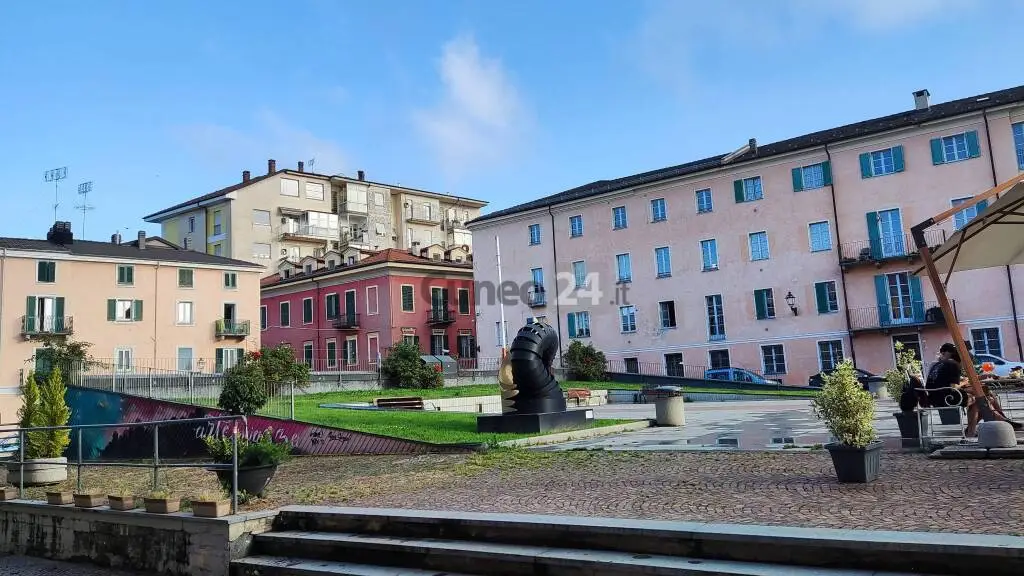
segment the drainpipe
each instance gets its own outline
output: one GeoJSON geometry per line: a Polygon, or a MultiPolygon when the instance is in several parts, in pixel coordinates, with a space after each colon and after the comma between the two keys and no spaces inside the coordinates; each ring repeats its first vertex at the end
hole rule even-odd
{"type": "MultiPolygon", "coordinates": [[[[6,273],[5,269],[7,256],[7,250],[5,246],[4,248],[0,248],[0,318],[3,318],[4,304],[4,289],[6,278],[6,273]]],[[[0,322],[0,358],[2,358],[3,342],[3,322],[0,322]]]]}
{"type": "MultiPolygon", "coordinates": [[[[313,364],[315,365],[310,369],[315,369],[318,354],[317,352],[320,341],[321,329],[320,331],[321,314],[319,314],[321,307],[321,289],[320,282],[315,278],[313,282],[315,286],[315,294],[313,312],[315,318],[314,327],[315,332],[313,341],[314,345],[313,364]]],[[[326,303],[323,303],[323,310],[325,316],[327,312],[326,303]]],[[[343,365],[340,361],[338,365],[343,365]]],[[[340,300],[339,307],[340,309],[340,300]]]]}
{"type": "MultiPolygon", "coordinates": [[[[840,263],[841,279],[844,313],[846,323],[846,327],[850,344],[850,351],[851,359],[856,367],[856,348],[853,341],[853,337],[851,327],[851,320],[850,309],[848,305],[846,274],[840,263]]],[[[836,196],[836,182],[835,173],[833,172],[831,191],[832,208],[836,231],[836,238],[837,246],[841,246],[839,223],[836,196]]],[[[827,143],[824,148],[831,171],[832,163],[831,154],[827,143]]]]}
{"type": "MultiPolygon", "coordinates": [[[[1012,321],[1018,350],[1018,357],[1024,360],[1024,346],[1022,346],[1021,333],[1018,319],[1016,302],[1011,270],[1011,268],[1008,264],[1005,268],[1007,279],[1012,313],[1013,317],[1012,321]]],[[[989,152],[991,173],[993,186],[998,185],[996,170],[994,162],[994,152],[992,145],[987,109],[983,111],[986,138],[989,152]]]]}
{"type": "MultiPolygon", "coordinates": [[[[153,326],[153,356],[152,356],[154,365],[156,363],[157,355],[157,339],[158,331],[157,329],[158,323],[156,319],[156,311],[160,309],[158,297],[160,280],[159,276],[160,262],[158,261],[155,268],[154,297],[154,302],[153,311],[151,311],[153,326]]],[[[177,368],[177,352],[176,350],[175,361],[175,368],[177,368]]]]}
{"type": "Polygon", "coordinates": [[[557,263],[557,235],[555,232],[555,222],[553,212],[551,206],[548,206],[548,212],[550,217],[551,227],[552,249],[554,273],[553,277],[554,281],[555,306],[556,324],[559,336],[559,356],[561,359],[562,348],[561,344],[562,340],[560,304],[558,300],[558,285],[557,280],[558,276],[557,263]]]}

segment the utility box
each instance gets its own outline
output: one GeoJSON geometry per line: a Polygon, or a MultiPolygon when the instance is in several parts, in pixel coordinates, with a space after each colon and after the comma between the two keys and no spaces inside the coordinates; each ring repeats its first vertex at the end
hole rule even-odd
{"type": "Polygon", "coordinates": [[[446,376],[456,376],[458,372],[458,364],[455,359],[447,355],[421,355],[421,359],[428,365],[433,366],[441,365],[442,369],[442,373],[446,376]]]}

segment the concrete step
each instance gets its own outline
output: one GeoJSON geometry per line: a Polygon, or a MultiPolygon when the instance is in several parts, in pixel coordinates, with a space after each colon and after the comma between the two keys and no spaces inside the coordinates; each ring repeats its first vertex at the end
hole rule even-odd
{"type": "Polygon", "coordinates": [[[374,566],[345,562],[260,556],[255,556],[233,561],[231,565],[231,576],[395,576],[472,576],[467,574],[458,574],[450,572],[440,572],[433,570],[384,566],[374,566]]]}
{"type": "MultiPolygon", "coordinates": [[[[327,532],[286,531],[265,533],[255,536],[254,545],[259,554],[275,556],[299,554],[313,563],[317,561],[351,562],[413,568],[447,574],[453,571],[463,573],[485,573],[489,576],[532,576],[536,574],[557,574],[562,576],[878,576],[883,573],[873,571],[825,569],[620,552],[436,539],[420,539],[327,532]]],[[[280,572],[281,576],[294,573],[280,572]]]]}

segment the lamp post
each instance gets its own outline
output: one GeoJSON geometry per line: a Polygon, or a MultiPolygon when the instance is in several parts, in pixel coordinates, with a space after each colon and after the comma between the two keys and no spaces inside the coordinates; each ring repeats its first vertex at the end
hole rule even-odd
{"type": "Polygon", "coordinates": [[[798,315],[798,309],[796,305],[796,299],[790,290],[785,296],[785,300],[787,304],[795,317],[798,315]]]}

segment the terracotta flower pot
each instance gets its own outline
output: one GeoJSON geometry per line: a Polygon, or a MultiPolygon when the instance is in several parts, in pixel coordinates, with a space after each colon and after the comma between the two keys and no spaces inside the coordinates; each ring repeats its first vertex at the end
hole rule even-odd
{"type": "Polygon", "coordinates": [[[46,495],[48,504],[55,505],[70,505],[73,501],[73,495],[69,492],[47,492],[46,495]]]}
{"type": "Polygon", "coordinates": [[[94,508],[100,506],[105,505],[107,499],[105,495],[91,494],[74,494],[73,496],[74,506],[82,508],[94,508]]]}
{"type": "Polygon", "coordinates": [[[129,511],[135,509],[135,503],[134,496],[123,496],[109,495],[108,497],[110,509],[124,511],[129,511]]]}
{"type": "Polygon", "coordinates": [[[157,514],[168,514],[178,512],[180,509],[180,498],[164,499],[145,498],[144,501],[146,512],[157,514]]]}
{"type": "Polygon", "coordinates": [[[230,511],[230,501],[225,500],[216,502],[206,501],[193,501],[191,504],[193,513],[195,517],[215,518],[228,515],[230,511]]]}

